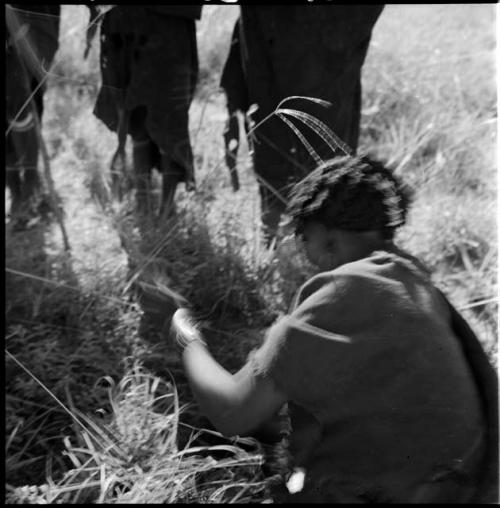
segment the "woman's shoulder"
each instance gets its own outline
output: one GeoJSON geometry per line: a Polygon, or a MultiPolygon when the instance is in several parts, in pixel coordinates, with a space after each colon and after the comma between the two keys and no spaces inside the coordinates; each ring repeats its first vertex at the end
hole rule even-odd
{"type": "Polygon", "coordinates": [[[317,302],[325,300],[332,302],[339,298],[344,299],[348,298],[350,294],[356,295],[366,287],[372,277],[372,271],[364,259],[355,262],[347,264],[330,271],[321,272],[313,276],[304,283],[298,291],[295,306],[307,300],[311,302],[317,302]]]}
{"type": "Polygon", "coordinates": [[[370,279],[374,277],[380,280],[380,277],[395,278],[417,277],[425,281],[430,282],[431,272],[420,260],[403,250],[396,247],[392,247],[385,250],[377,250],[373,252],[368,256],[350,263],[345,264],[332,271],[332,275],[337,277],[341,276],[348,279],[354,277],[370,279]]]}
{"type": "Polygon", "coordinates": [[[375,286],[379,289],[385,287],[389,289],[396,283],[417,279],[425,285],[432,285],[429,271],[418,259],[399,249],[375,250],[370,255],[355,261],[341,265],[333,270],[316,274],[304,283],[299,290],[297,302],[301,302],[315,294],[342,294],[345,298],[351,293],[355,295],[365,291],[369,287],[375,286]]]}

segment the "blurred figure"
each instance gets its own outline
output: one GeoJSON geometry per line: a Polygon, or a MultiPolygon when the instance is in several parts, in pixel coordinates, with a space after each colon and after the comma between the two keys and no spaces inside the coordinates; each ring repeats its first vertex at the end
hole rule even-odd
{"type": "MultiPolygon", "coordinates": [[[[232,109],[238,108],[245,112],[253,103],[259,107],[251,118],[257,124],[273,111],[284,98],[295,95],[319,98],[333,103],[330,108],[299,99],[287,102],[285,107],[297,109],[313,115],[326,124],[354,153],[358,143],[361,103],[361,70],[366,56],[373,27],[383,10],[383,5],[330,5],[326,6],[272,5],[241,5],[241,17],[233,34],[232,45],[221,84],[227,93],[231,127],[232,109]],[[239,43],[239,52],[235,49],[239,43]]],[[[278,118],[273,116],[254,132],[253,157],[254,167],[259,183],[264,231],[269,240],[274,236],[286,204],[284,197],[292,184],[310,172],[316,163],[297,136],[278,118]]],[[[325,160],[334,155],[315,134],[307,137],[318,154],[325,160]]]]}
{"type": "Polygon", "coordinates": [[[181,349],[185,372],[201,412],[208,417],[217,430],[228,436],[247,436],[274,422],[285,406],[290,419],[289,444],[291,459],[288,473],[273,491],[274,502],[311,503],[498,503],[499,470],[498,413],[498,377],[479,341],[461,315],[431,281],[431,275],[418,259],[396,246],[393,240],[397,229],[405,224],[410,198],[406,185],[381,163],[367,158],[346,156],[326,161],[293,187],[288,210],[296,238],[309,260],[319,271],[301,286],[292,302],[289,314],[282,317],[267,331],[261,347],[251,353],[241,369],[232,374],[213,358],[189,308],[179,308],[171,319],[174,335],[181,349]]]}
{"type": "Polygon", "coordinates": [[[6,182],[11,194],[11,214],[15,228],[23,228],[31,216],[37,212],[37,196],[41,188],[41,181],[38,170],[39,143],[36,128],[35,114],[41,124],[44,104],[43,99],[46,88],[46,77],[58,48],[60,9],[60,5],[41,5],[9,4],[5,6],[6,18],[6,182]]]}
{"type": "Polygon", "coordinates": [[[102,84],[93,113],[118,135],[118,149],[113,158],[111,168],[115,188],[123,176],[125,161],[125,143],[128,133],[133,139],[133,160],[138,212],[150,214],[153,209],[151,198],[151,172],[155,167],[161,172],[163,180],[160,216],[167,216],[174,212],[174,196],[179,183],[184,182],[188,191],[194,188],[194,175],[193,158],[188,129],[188,113],[197,82],[198,66],[195,20],[200,19],[202,6],[193,5],[176,6],[137,5],[115,6],[104,14],[101,27],[101,60],[102,84]]]}

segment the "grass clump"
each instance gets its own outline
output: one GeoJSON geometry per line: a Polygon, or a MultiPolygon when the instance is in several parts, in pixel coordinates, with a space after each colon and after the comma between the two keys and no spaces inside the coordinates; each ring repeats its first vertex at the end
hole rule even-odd
{"type": "MultiPolygon", "coordinates": [[[[250,453],[231,443],[212,447],[187,446],[179,450],[177,444],[180,408],[174,385],[149,373],[136,364],[119,383],[108,388],[111,411],[100,421],[73,408],[73,416],[80,429],[74,438],[65,437],[65,454],[73,465],[59,481],[39,487],[8,487],[7,502],[72,503],[159,503],[200,502],[209,503],[254,501],[264,494],[265,485],[260,473],[261,456],[256,445],[250,453]],[[217,461],[211,454],[219,455],[217,461]]],[[[193,429],[193,438],[196,433],[205,431],[193,429]]]]}
{"type": "MultiPolygon", "coordinates": [[[[83,297],[72,293],[60,291],[57,296],[62,299],[48,298],[55,307],[41,307],[46,311],[54,309],[53,314],[40,313],[34,318],[8,316],[6,341],[6,437],[8,444],[6,451],[7,480],[12,483],[40,481],[46,474],[47,456],[51,461],[59,451],[63,432],[71,432],[72,421],[68,413],[62,410],[57,400],[80,407],[91,407],[106,403],[106,391],[97,381],[107,375],[119,378],[125,371],[127,360],[133,353],[137,324],[137,312],[132,309],[119,310],[108,301],[94,296],[83,297]]],[[[54,475],[60,474],[66,467],[62,461],[56,461],[54,475]]]]}

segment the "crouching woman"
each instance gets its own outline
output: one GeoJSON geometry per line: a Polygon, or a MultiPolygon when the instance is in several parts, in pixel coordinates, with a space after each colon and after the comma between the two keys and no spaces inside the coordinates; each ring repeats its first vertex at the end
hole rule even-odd
{"type": "Polygon", "coordinates": [[[442,293],[432,285],[429,274],[419,261],[393,244],[395,228],[404,225],[409,199],[400,181],[383,165],[365,158],[341,157],[323,164],[293,188],[288,212],[308,258],[320,271],[299,289],[290,313],[270,328],[262,346],[250,355],[248,362],[235,375],[228,372],[212,358],[187,309],[178,310],[173,321],[179,339],[184,346],[183,363],[192,390],[201,409],[219,431],[227,435],[249,435],[287,404],[291,426],[289,445],[295,468],[305,475],[301,492],[290,494],[286,501],[348,503],[370,502],[417,503],[444,502],[498,502],[498,378],[475,335],[442,293]]]}

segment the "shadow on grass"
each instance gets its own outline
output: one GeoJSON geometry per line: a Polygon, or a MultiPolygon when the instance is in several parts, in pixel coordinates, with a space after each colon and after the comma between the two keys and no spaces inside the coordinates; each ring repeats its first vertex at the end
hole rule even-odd
{"type": "Polygon", "coordinates": [[[74,346],[72,339],[60,344],[57,337],[59,327],[69,327],[67,308],[61,303],[68,302],[62,284],[77,288],[77,282],[71,268],[71,262],[64,258],[58,269],[58,284],[50,284],[56,260],[47,254],[45,240],[49,227],[46,222],[38,222],[34,227],[21,231],[14,231],[8,224],[6,228],[6,280],[5,288],[6,304],[5,311],[6,347],[7,353],[5,365],[6,421],[6,436],[10,439],[6,454],[6,482],[14,484],[36,483],[45,480],[45,458],[47,454],[46,440],[50,435],[46,427],[51,427],[50,422],[61,417],[61,413],[54,402],[32,377],[22,367],[22,365],[51,389],[49,369],[53,368],[50,361],[51,350],[62,345],[66,355],[74,346]],[[44,428],[37,428],[42,423],[44,428]]]}
{"type": "Polygon", "coordinates": [[[54,224],[40,222],[28,230],[13,233],[7,226],[6,235],[6,300],[5,315],[6,343],[5,382],[6,406],[6,482],[11,485],[33,485],[45,483],[48,475],[57,480],[68,468],[68,462],[59,454],[64,448],[63,439],[67,436],[78,436],[78,429],[70,413],[75,406],[80,409],[107,407],[107,390],[97,382],[105,376],[119,377],[124,372],[123,359],[130,355],[130,346],[116,334],[117,327],[122,326],[124,313],[118,311],[116,303],[97,294],[83,293],[73,269],[71,254],[53,246],[50,241],[54,224]]]}

